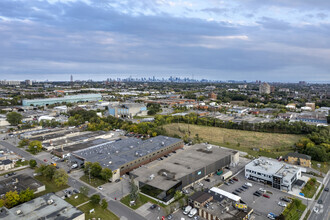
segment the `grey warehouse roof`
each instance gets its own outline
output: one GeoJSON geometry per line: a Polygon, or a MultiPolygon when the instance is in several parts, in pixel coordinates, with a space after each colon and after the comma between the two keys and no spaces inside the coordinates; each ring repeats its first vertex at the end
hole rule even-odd
{"type": "Polygon", "coordinates": [[[144,141],[140,139],[136,138],[129,138],[116,141],[112,141],[94,146],[89,148],[76,151],[72,153],[75,156],[83,159],[90,162],[99,162],[102,167],[106,167],[112,169],[110,170],[115,170],[119,168],[123,165],[131,161],[133,161],[141,157],[176,143],[182,142],[182,140],[177,138],[173,138],[164,136],[157,136],[144,141]]]}
{"type": "Polygon", "coordinates": [[[74,219],[83,214],[83,212],[79,210],[64,200],[53,194],[49,193],[41,197],[39,197],[30,201],[17,206],[2,213],[1,211],[0,218],[6,220],[20,219],[29,220],[43,219],[56,220],[65,220],[74,219]],[[17,215],[21,210],[21,214],[17,215]],[[52,203],[50,202],[52,199],[52,203]]]}

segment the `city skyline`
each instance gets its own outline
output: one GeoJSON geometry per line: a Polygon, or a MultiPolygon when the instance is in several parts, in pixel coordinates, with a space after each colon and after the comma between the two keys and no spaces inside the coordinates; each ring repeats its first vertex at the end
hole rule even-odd
{"type": "Polygon", "coordinates": [[[0,71],[1,79],[14,80],[34,79],[39,80],[69,81],[71,73],[75,80],[103,80],[107,78],[148,77],[167,78],[173,76],[225,81],[236,80],[279,82],[297,82],[301,80],[309,82],[330,82],[330,58],[329,21],[330,2],[323,0],[308,2],[293,0],[289,2],[283,1],[262,1],[258,0],[240,1],[164,1],[114,1],[70,0],[18,1],[2,0],[0,4],[0,71]]]}

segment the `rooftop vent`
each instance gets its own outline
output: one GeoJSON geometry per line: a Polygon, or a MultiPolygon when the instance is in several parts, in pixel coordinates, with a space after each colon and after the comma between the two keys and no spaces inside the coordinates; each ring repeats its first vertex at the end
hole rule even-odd
{"type": "Polygon", "coordinates": [[[54,202],[51,198],[50,200],[47,201],[47,204],[50,205],[54,202]]]}
{"type": "Polygon", "coordinates": [[[155,176],[154,174],[151,174],[149,177],[150,180],[153,180],[155,176]]]}
{"type": "Polygon", "coordinates": [[[109,161],[109,164],[112,164],[112,161],[109,161]]]}
{"type": "Polygon", "coordinates": [[[22,211],[21,210],[17,210],[16,213],[18,215],[22,214],[22,211]]]}
{"type": "Polygon", "coordinates": [[[130,147],[132,150],[134,146],[132,145],[130,147]]]}

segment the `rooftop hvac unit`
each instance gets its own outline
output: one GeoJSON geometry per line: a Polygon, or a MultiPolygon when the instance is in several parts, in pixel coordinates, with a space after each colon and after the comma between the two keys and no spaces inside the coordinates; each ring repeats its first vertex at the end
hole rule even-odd
{"type": "Polygon", "coordinates": [[[54,202],[51,198],[50,200],[47,201],[47,204],[50,205],[54,202]]]}
{"type": "Polygon", "coordinates": [[[207,145],[207,150],[211,150],[212,148],[212,146],[210,144],[208,147],[207,145]]]}
{"type": "Polygon", "coordinates": [[[164,146],[166,144],[163,142],[161,142],[161,145],[164,146]]]}
{"type": "Polygon", "coordinates": [[[132,150],[134,146],[131,145],[130,147],[132,150]]]}
{"type": "Polygon", "coordinates": [[[118,154],[119,152],[117,149],[116,153],[118,154]]]}
{"type": "Polygon", "coordinates": [[[17,210],[16,213],[18,215],[22,214],[22,211],[21,210],[17,210]]]}
{"type": "Polygon", "coordinates": [[[165,172],[162,173],[163,176],[167,176],[167,173],[165,172]]]}
{"type": "Polygon", "coordinates": [[[109,164],[112,164],[112,161],[109,161],[109,164]]]}
{"type": "Polygon", "coordinates": [[[154,174],[151,174],[149,177],[150,180],[153,180],[155,176],[154,174]]]}
{"type": "Polygon", "coordinates": [[[154,141],[152,140],[151,138],[150,142],[154,141]]]}

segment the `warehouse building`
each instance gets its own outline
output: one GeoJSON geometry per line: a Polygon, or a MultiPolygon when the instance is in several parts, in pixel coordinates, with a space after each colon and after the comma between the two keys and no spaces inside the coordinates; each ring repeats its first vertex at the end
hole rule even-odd
{"type": "Polygon", "coordinates": [[[30,105],[37,106],[42,106],[60,103],[76,103],[81,102],[98,101],[102,99],[102,95],[100,94],[78,94],[80,95],[75,95],[60,97],[56,98],[36,99],[30,99],[32,100],[26,99],[22,100],[22,105],[25,106],[32,106],[30,105]]]}
{"type": "Polygon", "coordinates": [[[4,220],[21,220],[19,219],[26,220],[46,219],[49,220],[85,220],[85,213],[75,207],[69,203],[52,193],[50,193],[43,196],[39,197],[10,209],[2,208],[0,212],[0,218],[4,220]]]}
{"type": "Polygon", "coordinates": [[[231,164],[238,163],[239,157],[239,152],[215,146],[203,144],[196,144],[171,155],[163,160],[155,161],[145,166],[138,168],[130,173],[134,178],[139,187],[141,192],[167,203],[172,199],[176,190],[180,190],[192,184],[197,181],[207,177],[210,174],[212,174],[231,164]]]}
{"type": "Polygon", "coordinates": [[[112,181],[120,178],[120,176],[131,171],[132,170],[159,158],[183,147],[183,141],[180,139],[163,136],[157,136],[147,140],[143,140],[136,138],[130,138],[122,139],[101,144],[84,149],[72,152],[72,158],[77,161],[81,161],[81,163],[87,162],[99,162],[102,167],[106,168],[110,168],[113,172],[112,181]]]}
{"type": "Polygon", "coordinates": [[[133,118],[135,116],[143,116],[147,115],[147,108],[145,104],[141,103],[120,103],[122,104],[116,103],[111,103],[108,108],[109,110],[109,115],[111,115],[115,117],[129,118],[133,118]]]}
{"type": "Polygon", "coordinates": [[[10,191],[15,191],[19,192],[27,189],[28,188],[34,191],[34,194],[41,192],[45,190],[45,185],[39,181],[30,176],[26,174],[20,174],[18,175],[12,176],[12,178],[8,178],[1,181],[0,182],[0,195],[1,197],[10,191]]]}
{"type": "Polygon", "coordinates": [[[282,163],[276,160],[269,159],[267,158],[261,157],[252,161],[245,166],[245,177],[252,180],[262,182],[268,184],[277,189],[289,191],[292,189],[294,182],[301,178],[301,168],[295,166],[282,163]]]}

